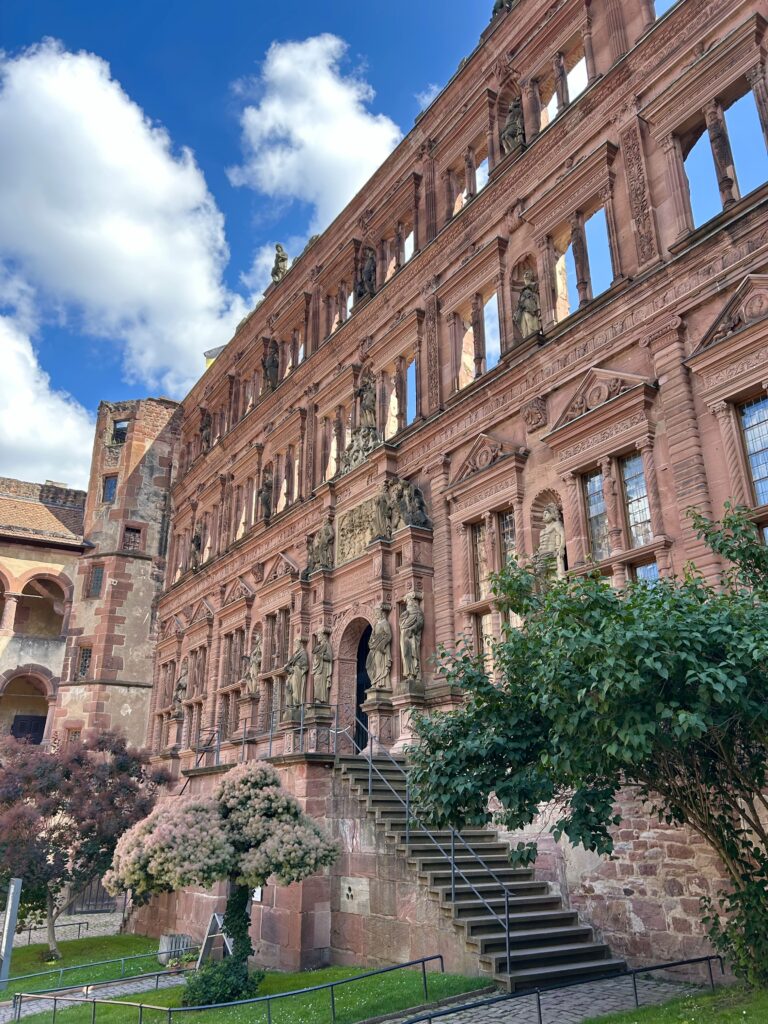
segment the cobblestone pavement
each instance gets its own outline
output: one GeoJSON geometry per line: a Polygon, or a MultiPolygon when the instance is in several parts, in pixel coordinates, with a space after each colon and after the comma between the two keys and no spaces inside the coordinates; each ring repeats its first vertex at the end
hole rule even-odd
{"type": "MultiPolygon", "coordinates": [[[[135,1001],[153,1003],[152,994],[156,989],[155,978],[142,980],[127,981],[101,987],[92,993],[95,998],[106,999],[122,997],[142,993],[147,993],[146,999],[135,1001]]],[[[53,1000],[40,998],[35,1000],[25,1001],[22,1007],[22,1017],[53,1010],[53,1000]]],[[[12,1003],[0,1003],[0,1024],[9,1024],[16,1019],[13,1015],[12,1003]]],[[[163,989],[177,986],[185,982],[177,974],[158,979],[158,987],[163,989]]],[[[76,990],[72,990],[71,995],[81,994],[76,990]]]]}
{"type": "MultiPolygon", "coordinates": [[[[57,937],[59,941],[73,939],[79,937],[84,938],[114,935],[118,933],[122,922],[122,912],[115,913],[68,916],[61,918],[57,924],[57,937]],[[77,924],[81,922],[82,926],[78,929],[77,924]]],[[[14,944],[15,948],[46,941],[46,929],[43,927],[31,930],[31,940],[29,931],[18,932],[14,938],[14,944]]],[[[4,920],[4,913],[0,912],[0,931],[4,920]]]]}
{"type": "MultiPolygon", "coordinates": [[[[579,1024],[589,1018],[634,1008],[635,1004],[631,977],[591,984],[541,994],[543,1024],[579,1024]]],[[[537,1008],[535,995],[434,1019],[436,1024],[538,1024],[537,1008]]],[[[638,978],[638,995],[641,1006],[662,1003],[701,990],[692,986],[663,981],[638,978]]],[[[391,1024],[400,1024],[419,1014],[392,1020],[391,1024]]]]}

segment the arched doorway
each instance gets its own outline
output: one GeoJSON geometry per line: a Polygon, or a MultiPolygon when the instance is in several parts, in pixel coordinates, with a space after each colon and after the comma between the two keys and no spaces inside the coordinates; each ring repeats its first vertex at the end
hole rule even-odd
{"type": "Polygon", "coordinates": [[[0,732],[11,735],[18,739],[34,744],[42,743],[44,736],[49,704],[43,684],[32,676],[21,675],[8,682],[0,697],[0,732]]]}
{"type": "Polygon", "coordinates": [[[369,652],[369,643],[373,627],[367,625],[360,638],[357,653],[356,684],[356,708],[355,745],[358,750],[364,749],[368,744],[368,717],[363,708],[371,683],[366,665],[369,652]]]}

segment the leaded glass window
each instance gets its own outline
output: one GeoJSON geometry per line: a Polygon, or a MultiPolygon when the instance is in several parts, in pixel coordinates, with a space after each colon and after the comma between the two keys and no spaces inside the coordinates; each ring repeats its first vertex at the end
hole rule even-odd
{"type": "Polygon", "coordinates": [[[650,509],[644,472],[642,455],[637,454],[621,459],[621,470],[624,489],[625,508],[629,533],[629,541],[632,548],[641,547],[651,542],[652,536],[650,509]]]}
{"type": "Polygon", "coordinates": [[[475,592],[475,599],[481,600],[489,596],[490,592],[489,571],[486,541],[486,530],[485,523],[472,524],[471,531],[473,567],[473,572],[475,592]]]}
{"type": "Polygon", "coordinates": [[[739,410],[756,501],[758,505],[768,504],[768,398],[761,398],[743,405],[739,410]]]}
{"type": "Polygon", "coordinates": [[[513,511],[504,511],[499,518],[499,523],[501,539],[502,557],[504,565],[514,561],[516,552],[516,533],[515,516],[513,511]]]}
{"type": "Polygon", "coordinates": [[[591,552],[594,560],[599,561],[608,557],[610,553],[609,534],[607,511],[603,491],[603,476],[600,471],[596,471],[584,477],[584,486],[591,552]]]}
{"type": "Polygon", "coordinates": [[[659,570],[657,562],[653,562],[638,566],[634,570],[634,577],[637,581],[652,584],[656,583],[659,579],[659,570]]]}

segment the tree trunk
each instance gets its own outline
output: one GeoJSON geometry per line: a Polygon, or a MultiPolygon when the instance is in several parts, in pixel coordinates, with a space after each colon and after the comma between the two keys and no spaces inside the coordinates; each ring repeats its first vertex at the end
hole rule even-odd
{"type": "Polygon", "coordinates": [[[238,884],[230,878],[229,891],[223,923],[223,930],[231,938],[233,945],[233,959],[247,964],[249,957],[253,955],[253,949],[250,938],[250,917],[248,912],[251,892],[248,886],[238,884]]]}
{"type": "Polygon", "coordinates": [[[49,959],[61,959],[61,955],[58,947],[55,930],[56,916],[56,908],[53,896],[49,894],[46,901],[46,913],[47,939],[49,950],[49,959]]]}

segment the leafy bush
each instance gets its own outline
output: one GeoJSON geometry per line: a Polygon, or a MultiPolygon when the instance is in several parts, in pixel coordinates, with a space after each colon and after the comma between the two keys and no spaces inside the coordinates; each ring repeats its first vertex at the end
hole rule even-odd
{"type": "Polygon", "coordinates": [[[762,874],[754,879],[744,879],[742,888],[718,895],[717,906],[709,897],[702,900],[705,913],[703,918],[710,940],[717,951],[727,960],[736,975],[752,986],[768,986],[768,883],[764,866],[762,874]]]}
{"type": "Polygon", "coordinates": [[[221,961],[207,963],[197,972],[188,977],[182,1001],[184,1006],[204,1006],[219,1003],[227,1003],[255,997],[265,974],[259,970],[249,974],[246,964],[236,959],[228,958],[221,961]]]}

